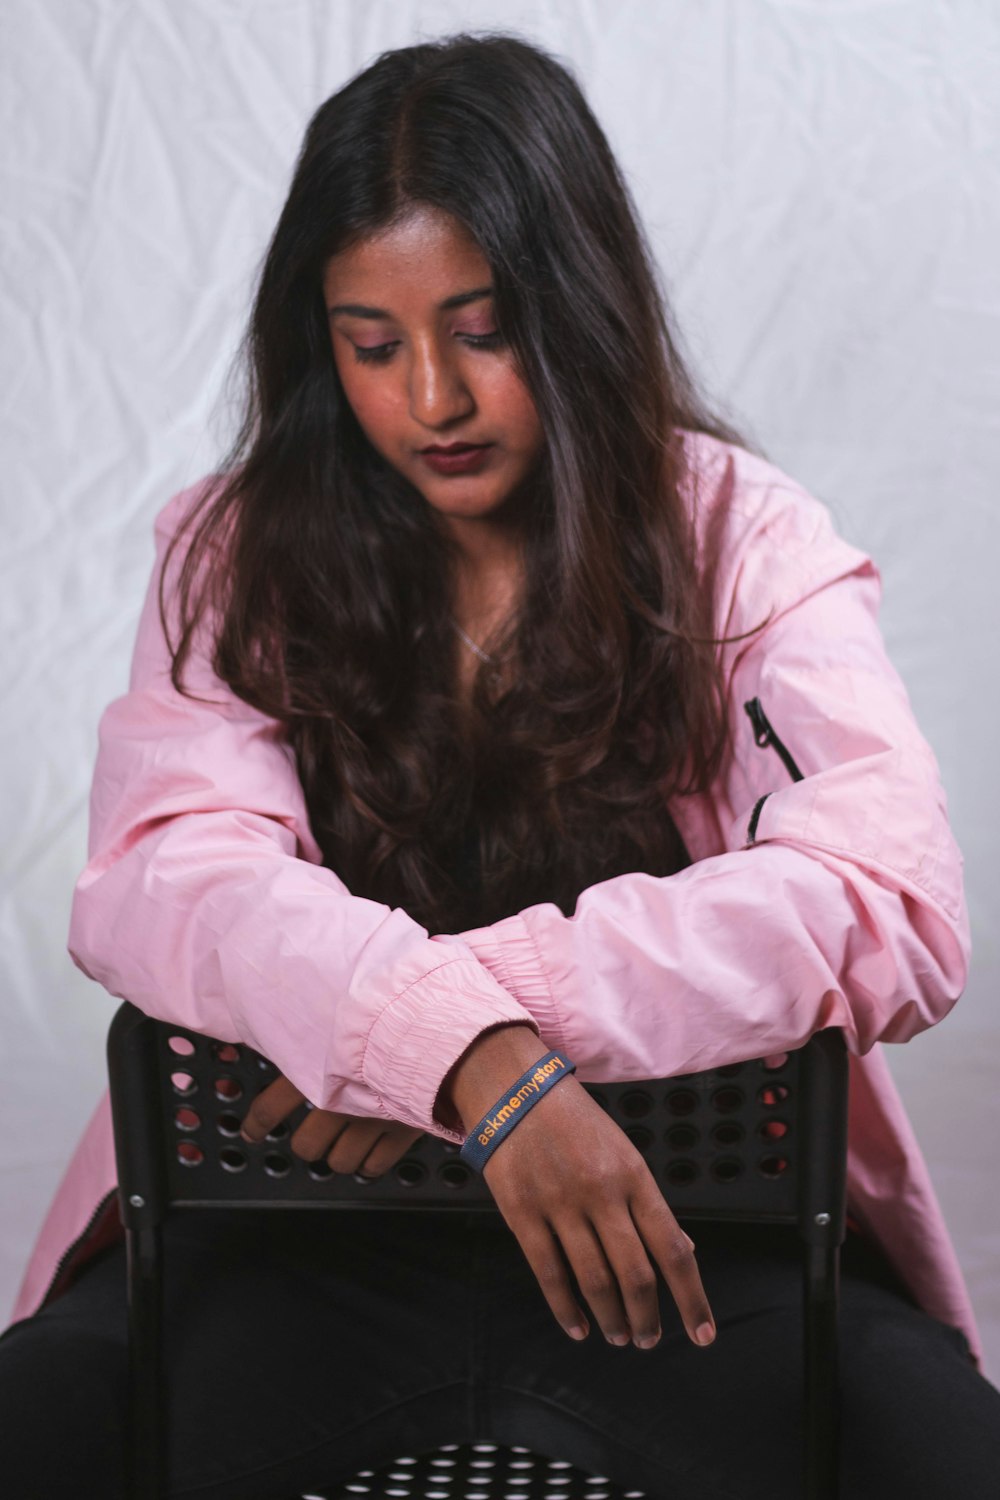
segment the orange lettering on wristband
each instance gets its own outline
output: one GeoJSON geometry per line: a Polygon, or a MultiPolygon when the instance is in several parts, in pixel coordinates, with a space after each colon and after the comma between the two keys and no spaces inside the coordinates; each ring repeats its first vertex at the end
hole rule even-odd
{"type": "Polygon", "coordinates": [[[477,1138],[481,1145],[486,1145],[489,1141],[520,1106],[524,1099],[538,1092],[543,1082],[558,1069],[564,1069],[565,1065],[561,1058],[555,1058],[537,1068],[528,1082],[502,1106],[495,1116],[485,1120],[483,1129],[477,1138]]]}

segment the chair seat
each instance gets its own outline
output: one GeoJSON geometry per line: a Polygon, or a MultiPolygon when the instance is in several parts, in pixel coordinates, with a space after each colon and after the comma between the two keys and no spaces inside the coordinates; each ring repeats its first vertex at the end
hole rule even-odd
{"type": "Polygon", "coordinates": [[[547,1458],[523,1447],[507,1447],[482,1443],[444,1446],[415,1456],[400,1457],[375,1470],[364,1470],[332,1487],[302,1495],[301,1500],[644,1500],[644,1491],[623,1489],[603,1477],[584,1472],[567,1461],[547,1458]]]}

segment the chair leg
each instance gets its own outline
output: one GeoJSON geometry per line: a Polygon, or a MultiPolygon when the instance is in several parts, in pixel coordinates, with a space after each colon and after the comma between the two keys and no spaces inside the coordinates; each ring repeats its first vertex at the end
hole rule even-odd
{"type": "Polygon", "coordinates": [[[161,1241],[161,1228],[157,1225],[148,1228],[126,1229],[129,1364],[128,1432],[126,1450],[127,1493],[130,1500],[160,1500],[165,1474],[163,1443],[161,1360],[163,1311],[161,1241]]]}
{"type": "Polygon", "coordinates": [[[837,1500],[839,1493],[839,1465],[840,1421],[837,1323],[839,1299],[839,1246],[806,1245],[805,1250],[804,1302],[805,1385],[804,1396],[804,1494],[807,1500],[837,1500]]]}

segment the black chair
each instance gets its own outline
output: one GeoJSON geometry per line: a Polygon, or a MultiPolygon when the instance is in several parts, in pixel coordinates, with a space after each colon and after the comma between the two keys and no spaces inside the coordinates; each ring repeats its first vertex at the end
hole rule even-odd
{"type": "MultiPolygon", "coordinates": [[[[425,1134],[390,1171],[374,1181],[334,1173],[324,1161],[306,1163],[287,1144],[308,1111],[305,1103],[262,1142],[250,1146],[239,1137],[240,1123],[251,1098],[276,1075],[275,1065],[247,1046],[225,1043],[147,1016],[126,1000],[112,1019],[107,1043],[121,1215],[126,1237],[130,1370],[129,1468],[132,1500],[160,1500],[165,1452],[161,1396],[162,1224],[168,1211],[202,1208],[254,1208],[395,1209],[498,1212],[484,1180],[458,1158],[458,1146],[425,1134]]],[[[640,1149],[680,1222],[706,1219],[795,1224],[802,1239],[804,1272],[804,1493],[808,1500],[833,1500],[838,1491],[837,1307],[840,1247],[845,1236],[848,1059],[840,1030],[819,1031],[799,1051],[670,1079],[584,1086],[640,1149]]],[[[553,1490],[549,1459],[483,1442],[401,1459],[337,1484],[336,1495],[424,1496],[447,1465],[455,1478],[453,1494],[468,1493],[466,1478],[475,1477],[487,1500],[510,1492],[506,1465],[519,1465],[518,1486],[529,1500],[541,1500],[553,1490]],[[500,1488],[481,1486],[485,1469],[494,1473],[500,1488]]],[[[627,1491],[555,1461],[568,1500],[620,1500],[627,1491]]]]}

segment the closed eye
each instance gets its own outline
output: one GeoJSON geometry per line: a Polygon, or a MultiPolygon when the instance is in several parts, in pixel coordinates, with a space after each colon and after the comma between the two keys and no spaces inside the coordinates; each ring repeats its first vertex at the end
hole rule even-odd
{"type": "Polygon", "coordinates": [[[355,357],[358,362],[385,362],[397,345],[395,341],[375,346],[353,346],[355,357]]]}
{"type": "MultiPolygon", "coordinates": [[[[387,361],[398,346],[398,341],[389,341],[380,345],[370,346],[353,345],[356,361],[363,363],[383,363],[387,361]]],[[[458,332],[455,336],[461,339],[472,348],[488,350],[500,347],[504,344],[503,336],[499,330],[494,330],[487,333],[479,334],[458,332]]]]}
{"type": "Polygon", "coordinates": [[[472,348],[491,349],[500,347],[504,341],[502,333],[497,329],[485,334],[460,333],[456,336],[463,338],[472,348]]]}

